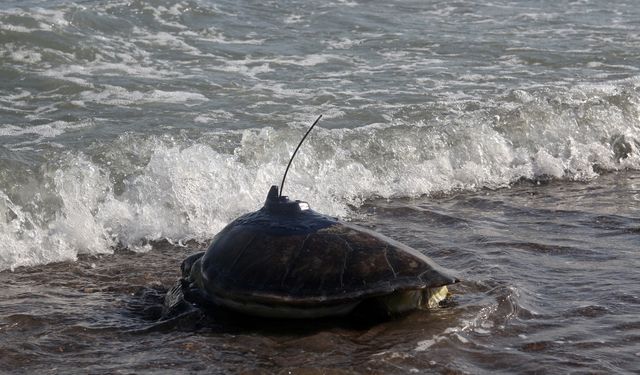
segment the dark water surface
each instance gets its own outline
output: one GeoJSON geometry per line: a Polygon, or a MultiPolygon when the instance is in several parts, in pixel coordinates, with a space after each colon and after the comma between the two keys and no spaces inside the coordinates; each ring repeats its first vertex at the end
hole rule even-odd
{"type": "Polygon", "coordinates": [[[495,0],[491,1],[311,0],[5,0],[0,2],[0,286],[0,373],[289,373],[568,373],[637,373],[640,368],[639,192],[640,141],[640,7],[637,0],[495,0]],[[308,201],[316,211],[361,223],[412,246],[459,273],[464,282],[451,288],[455,296],[453,305],[367,328],[336,322],[238,324],[232,320],[192,315],[166,323],[155,322],[165,290],[176,280],[181,259],[205,244],[232,219],[261,206],[269,186],[279,183],[287,161],[308,124],[319,114],[325,115],[299,153],[288,176],[285,195],[308,201]]]}
{"type": "Polygon", "coordinates": [[[246,324],[194,315],[160,323],[155,321],[163,292],[177,279],[180,260],[197,249],[196,243],[185,247],[157,243],[151,252],[137,254],[122,250],[113,255],[83,256],[80,260],[0,272],[0,299],[0,363],[2,370],[17,373],[143,373],[147,372],[266,373],[492,373],[496,371],[518,373],[636,373],[640,359],[640,280],[638,252],[640,225],[640,174],[630,172],[604,175],[588,183],[520,183],[507,189],[464,192],[439,197],[368,202],[358,212],[358,222],[417,248],[443,265],[456,270],[464,282],[450,288],[455,297],[452,305],[431,311],[420,311],[400,319],[366,327],[337,322],[254,322],[246,324]]]}

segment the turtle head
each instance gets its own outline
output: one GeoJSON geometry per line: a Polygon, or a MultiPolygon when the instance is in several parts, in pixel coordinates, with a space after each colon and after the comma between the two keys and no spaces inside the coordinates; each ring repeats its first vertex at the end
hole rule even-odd
{"type": "Polygon", "coordinates": [[[271,213],[286,214],[294,214],[309,210],[309,206],[307,202],[299,201],[300,200],[291,201],[287,196],[283,196],[279,195],[278,186],[272,185],[269,191],[263,208],[267,211],[271,213]]]}

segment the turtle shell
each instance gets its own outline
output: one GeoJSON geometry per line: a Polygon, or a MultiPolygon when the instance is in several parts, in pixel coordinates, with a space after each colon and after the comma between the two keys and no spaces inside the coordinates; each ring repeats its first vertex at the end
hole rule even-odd
{"type": "Polygon", "coordinates": [[[423,254],[403,244],[372,231],[313,211],[302,201],[290,201],[284,197],[273,196],[273,187],[264,208],[238,218],[223,229],[214,239],[201,260],[200,279],[201,286],[208,294],[232,299],[236,301],[304,306],[323,304],[335,304],[389,294],[397,291],[438,287],[458,281],[423,254]]]}

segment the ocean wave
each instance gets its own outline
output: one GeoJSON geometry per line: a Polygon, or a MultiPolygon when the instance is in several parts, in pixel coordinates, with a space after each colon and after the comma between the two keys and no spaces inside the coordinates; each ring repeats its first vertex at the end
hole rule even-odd
{"type": "MultiPolygon", "coordinates": [[[[606,171],[640,168],[640,102],[633,85],[582,85],[566,91],[513,91],[501,98],[498,104],[453,112],[445,116],[414,122],[388,116],[388,122],[352,128],[316,128],[294,162],[284,193],[295,199],[307,200],[317,211],[346,218],[366,200],[378,198],[402,198],[484,188],[501,188],[523,179],[544,179],[589,180],[606,171]]],[[[205,241],[238,215],[260,208],[269,186],[278,183],[289,156],[305,128],[299,123],[285,128],[268,127],[239,130],[205,130],[196,136],[125,134],[113,141],[97,142],[87,149],[75,152],[63,149],[33,172],[30,194],[6,172],[0,182],[4,214],[0,233],[6,246],[0,253],[0,269],[56,260],[72,259],[77,254],[110,252],[117,245],[145,251],[147,241],[162,239],[177,241],[192,239],[205,241]]],[[[15,128],[4,128],[11,133],[23,132],[15,128]]]]}
{"type": "Polygon", "coordinates": [[[289,156],[308,123],[320,112],[326,116],[296,158],[284,194],[307,201],[320,212],[347,218],[365,201],[378,198],[406,198],[464,190],[503,188],[523,179],[590,180],[605,172],[640,167],[640,79],[632,62],[637,43],[633,3],[626,4],[617,18],[582,15],[582,6],[552,8],[544,6],[479,7],[468,13],[463,3],[447,7],[431,4],[385,8],[386,17],[380,18],[377,4],[335,2],[278,8],[250,2],[146,1],[55,2],[51,4],[10,2],[0,7],[0,58],[4,80],[0,93],[0,238],[7,246],[0,251],[0,269],[72,259],[78,254],[110,252],[117,245],[146,252],[149,240],[206,240],[237,215],[259,208],[270,185],[278,183],[289,156]],[[612,21],[598,30],[583,26],[583,22],[597,22],[612,21]],[[433,33],[424,35],[425,20],[435,28],[433,33]]]}

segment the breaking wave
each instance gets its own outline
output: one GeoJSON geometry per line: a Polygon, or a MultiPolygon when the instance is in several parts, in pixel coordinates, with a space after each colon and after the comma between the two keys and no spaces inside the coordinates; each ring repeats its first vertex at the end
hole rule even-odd
{"type": "Polygon", "coordinates": [[[300,152],[289,175],[285,195],[308,201],[315,210],[348,219],[364,201],[379,198],[405,198],[456,191],[506,187],[523,179],[591,180],[603,172],[640,168],[640,80],[634,54],[637,50],[635,2],[619,3],[616,16],[604,5],[600,12],[585,12],[584,4],[511,4],[508,12],[493,4],[468,8],[467,2],[389,8],[384,20],[379,17],[380,5],[374,2],[319,2],[278,7],[255,2],[182,0],[6,2],[0,7],[0,235],[0,270],[72,259],[79,254],[111,253],[118,245],[140,252],[150,250],[150,241],[165,239],[177,243],[191,239],[206,241],[236,216],[260,207],[271,184],[278,184],[289,157],[305,129],[320,112],[326,116],[300,152]],[[432,25],[434,31],[425,36],[424,24],[432,25]]]}
{"type": "MultiPolygon", "coordinates": [[[[77,151],[49,148],[46,158],[21,160],[19,152],[6,149],[0,156],[5,167],[0,182],[0,269],[72,259],[79,254],[110,253],[116,245],[142,252],[150,249],[149,241],[165,239],[178,243],[191,239],[206,241],[232,219],[261,206],[270,185],[278,183],[289,156],[304,130],[302,123],[281,128],[268,127],[240,130],[204,130],[198,134],[186,133],[147,136],[128,132],[113,140],[94,142],[90,147],[77,151]]],[[[543,179],[590,180],[607,171],[640,168],[640,107],[637,79],[609,85],[586,85],[563,91],[539,90],[516,90],[475,109],[469,102],[459,109],[452,105],[449,113],[425,116],[426,120],[410,123],[389,117],[387,122],[346,129],[317,128],[299,153],[290,172],[285,194],[309,202],[314,209],[334,216],[347,217],[366,200],[378,198],[403,198],[462,190],[506,187],[522,179],[543,179]]],[[[331,117],[320,123],[331,124],[331,117]]]]}

